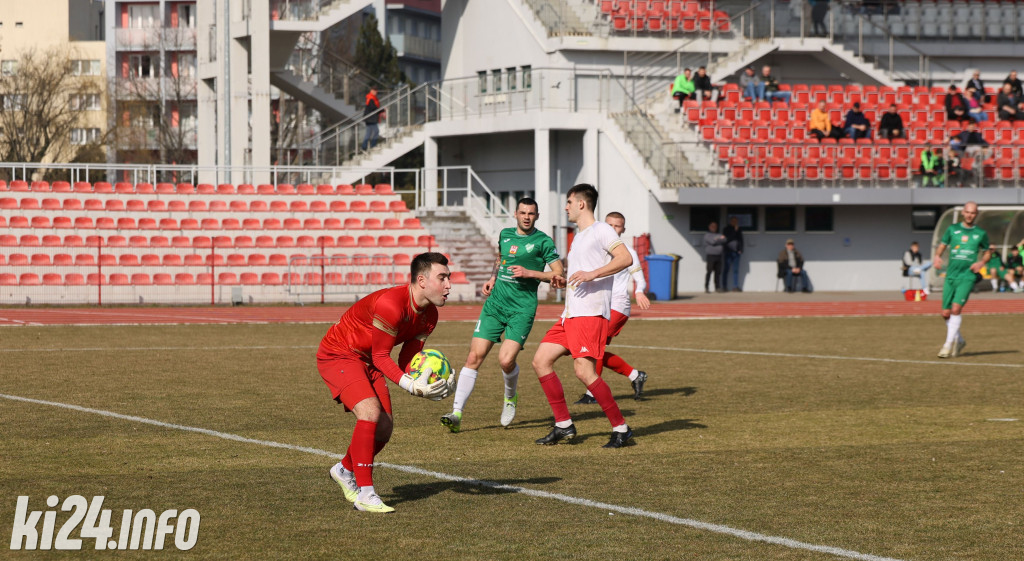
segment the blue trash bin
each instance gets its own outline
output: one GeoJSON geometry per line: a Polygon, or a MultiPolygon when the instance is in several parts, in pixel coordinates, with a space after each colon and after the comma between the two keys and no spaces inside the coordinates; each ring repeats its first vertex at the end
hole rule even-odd
{"type": "Polygon", "coordinates": [[[649,283],[649,291],[658,301],[675,299],[676,295],[677,273],[677,266],[680,256],[672,254],[666,255],[648,255],[646,259],[648,263],[649,283]]]}

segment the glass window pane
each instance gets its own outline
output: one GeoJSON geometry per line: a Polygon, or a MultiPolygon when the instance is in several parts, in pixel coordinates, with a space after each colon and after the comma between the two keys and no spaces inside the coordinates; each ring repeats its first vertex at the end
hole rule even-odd
{"type": "Polygon", "coordinates": [[[690,206],[690,232],[706,232],[710,223],[719,221],[720,211],[720,207],[716,206],[690,206]]]}
{"type": "Polygon", "coordinates": [[[805,231],[810,232],[832,232],[834,229],[833,218],[833,207],[823,206],[809,206],[805,208],[805,231]]]}
{"type": "Polygon", "coordinates": [[[780,207],[770,206],[765,208],[765,232],[795,231],[796,227],[796,211],[795,207],[788,206],[780,207]]]}

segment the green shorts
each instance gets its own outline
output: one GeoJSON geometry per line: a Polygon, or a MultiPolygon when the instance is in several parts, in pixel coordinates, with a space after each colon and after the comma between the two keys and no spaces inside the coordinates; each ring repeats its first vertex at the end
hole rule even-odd
{"type": "Polygon", "coordinates": [[[951,309],[953,304],[963,307],[966,303],[976,282],[976,280],[974,276],[951,279],[947,278],[944,284],[943,291],[943,295],[942,310],[951,309]]]}
{"type": "Polygon", "coordinates": [[[493,307],[489,307],[485,304],[476,324],[473,337],[488,340],[496,343],[500,342],[503,332],[506,339],[516,341],[523,347],[531,331],[535,316],[535,310],[531,313],[512,313],[504,312],[493,307]]]}

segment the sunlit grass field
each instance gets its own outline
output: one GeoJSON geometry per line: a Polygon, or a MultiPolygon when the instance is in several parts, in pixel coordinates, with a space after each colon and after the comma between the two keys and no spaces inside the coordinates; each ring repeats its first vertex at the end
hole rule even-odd
{"type": "MultiPolygon", "coordinates": [[[[882,558],[925,560],[1024,560],[1024,365],[1020,316],[966,316],[967,356],[945,362],[934,357],[946,332],[938,318],[843,318],[631,322],[611,349],[650,375],[643,401],[634,401],[628,381],[612,372],[604,374],[636,435],[636,447],[603,450],[611,427],[597,406],[570,405],[580,435],[575,444],[543,447],[532,442],[548,432],[552,417],[529,361],[548,323],[539,322],[522,356],[519,417],[509,429],[499,427],[502,384],[495,353],[484,364],[459,434],[449,434],[437,420],[452,404],[413,398],[392,385],[396,430],[375,471],[376,489],[397,512],[388,516],[354,512],[328,474],[332,457],[4,398],[0,400],[0,537],[8,544],[18,495],[29,495],[33,510],[44,510],[47,496],[104,495],[117,534],[123,509],[196,509],[202,517],[197,545],[175,557],[214,559],[586,559],[809,560],[842,558],[824,551],[770,543],[677,522],[683,519],[882,558]],[[583,504],[579,498],[676,518],[661,520],[583,504]],[[473,480],[468,482],[409,472],[407,466],[473,480]],[[565,496],[568,500],[516,492],[517,487],[565,496]]],[[[208,325],[147,327],[21,327],[0,329],[0,393],[91,408],[279,443],[344,454],[355,420],[332,401],[315,368],[314,351],[328,325],[208,325]]],[[[447,354],[457,371],[465,357],[472,323],[444,323],[427,342],[447,354]]],[[[3,558],[101,558],[168,557],[168,552],[97,552],[88,539],[81,552],[4,552],[3,558]]],[[[564,358],[558,370],[571,403],[583,390],[564,358]]],[[[58,511],[58,528],[69,516],[58,511]]]]}

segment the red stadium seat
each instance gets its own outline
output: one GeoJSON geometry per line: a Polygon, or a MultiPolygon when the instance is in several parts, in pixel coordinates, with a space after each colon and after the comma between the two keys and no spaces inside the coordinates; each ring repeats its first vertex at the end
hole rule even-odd
{"type": "Polygon", "coordinates": [[[170,274],[166,273],[158,273],[153,275],[153,284],[160,286],[167,286],[175,284],[170,274]]]}
{"type": "Polygon", "coordinates": [[[254,186],[250,184],[241,184],[237,186],[237,194],[242,195],[250,195],[256,193],[254,186]]]}
{"type": "Polygon", "coordinates": [[[64,280],[64,284],[67,286],[81,286],[86,284],[86,281],[82,274],[76,273],[70,273],[65,275],[64,280]]]}

